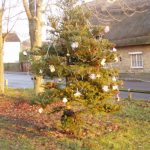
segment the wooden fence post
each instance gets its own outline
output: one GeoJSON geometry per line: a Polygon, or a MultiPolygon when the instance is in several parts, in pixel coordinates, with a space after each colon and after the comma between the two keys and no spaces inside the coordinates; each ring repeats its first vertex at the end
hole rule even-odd
{"type": "Polygon", "coordinates": [[[132,100],[133,96],[131,91],[130,90],[129,88],[128,90],[128,99],[131,100],[132,100]]]}

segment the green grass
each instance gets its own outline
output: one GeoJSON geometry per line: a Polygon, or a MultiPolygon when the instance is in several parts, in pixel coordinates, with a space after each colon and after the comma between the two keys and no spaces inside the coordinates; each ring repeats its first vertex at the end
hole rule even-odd
{"type": "MultiPolygon", "coordinates": [[[[121,111],[111,114],[108,116],[101,116],[101,119],[106,122],[111,121],[109,122],[117,124],[120,128],[116,131],[112,131],[107,129],[102,130],[100,134],[95,136],[91,135],[86,137],[78,138],[67,137],[66,135],[62,136],[57,132],[50,129],[41,130],[37,130],[32,124],[22,123],[24,122],[19,123],[11,118],[7,117],[0,116],[0,150],[149,150],[150,148],[150,101],[145,101],[129,100],[125,99],[120,102],[122,106],[121,111]]],[[[26,100],[31,97],[32,90],[12,90],[8,89],[6,96],[15,97],[19,98],[20,97],[26,100]]],[[[91,125],[91,129],[94,130],[94,129],[91,125]]]]}
{"type": "Polygon", "coordinates": [[[13,98],[20,99],[21,101],[21,99],[25,100],[29,100],[30,98],[34,96],[34,90],[32,89],[18,89],[8,88],[6,89],[5,90],[5,97],[6,97],[10,98],[8,97],[13,98]]]}

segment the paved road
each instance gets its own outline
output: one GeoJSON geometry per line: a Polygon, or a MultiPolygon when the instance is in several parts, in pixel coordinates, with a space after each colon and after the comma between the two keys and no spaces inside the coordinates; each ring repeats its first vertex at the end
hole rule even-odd
{"type": "MultiPolygon", "coordinates": [[[[5,79],[9,80],[8,81],[8,86],[14,88],[33,88],[33,81],[31,80],[31,76],[29,74],[15,73],[5,73],[5,79]]],[[[125,81],[123,87],[127,89],[134,89],[145,90],[149,90],[150,92],[150,82],[146,82],[134,81],[125,81]]],[[[133,92],[133,97],[137,99],[145,99],[150,100],[150,94],[134,93],[133,92]]],[[[128,93],[126,92],[121,92],[120,94],[120,98],[121,97],[125,98],[128,97],[128,93]]]]}
{"type": "Polygon", "coordinates": [[[15,73],[5,73],[5,79],[9,80],[8,81],[8,87],[15,88],[33,88],[33,80],[32,82],[31,77],[29,74],[25,74],[17,73],[19,74],[15,73]]]}

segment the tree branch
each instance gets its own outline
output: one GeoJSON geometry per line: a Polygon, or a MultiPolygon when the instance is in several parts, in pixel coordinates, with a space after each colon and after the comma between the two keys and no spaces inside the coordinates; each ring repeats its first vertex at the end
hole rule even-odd
{"type": "Polygon", "coordinates": [[[27,2],[27,0],[23,0],[23,4],[27,15],[28,19],[32,19],[33,16],[32,16],[29,8],[27,2]]]}

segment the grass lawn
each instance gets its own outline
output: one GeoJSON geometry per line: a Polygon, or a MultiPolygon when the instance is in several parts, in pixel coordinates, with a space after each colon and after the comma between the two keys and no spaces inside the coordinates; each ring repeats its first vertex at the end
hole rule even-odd
{"type": "Polygon", "coordinates": [[[150,150],[150,101],[140,100],[130,100],[124,99],[119,102],[122,107],[121,111],[111,114],[98,116],[97,119],[99,122],[91,125],[91,131],[89,135],[85,136],[83,135],[78,138],[65,133],[59,128],[60,124],[59,120],[60,114],[47,115],[46,113],[38,113],[39,106],[33,106],[29,104],[29,100],[32,96],[32,90],[19,90],[8,89],[5,95],[0,95],[0,150],[150,150]],[[45,127],[46,124],[49,127],[45,127]]]}

